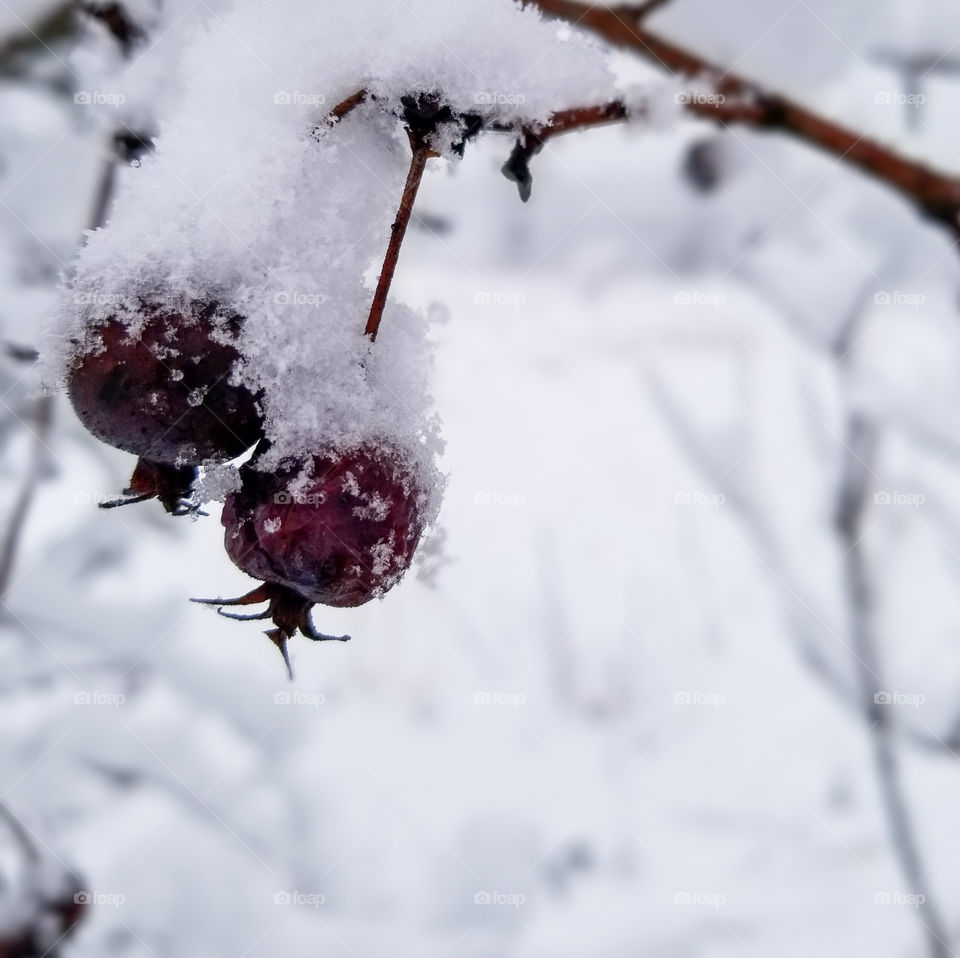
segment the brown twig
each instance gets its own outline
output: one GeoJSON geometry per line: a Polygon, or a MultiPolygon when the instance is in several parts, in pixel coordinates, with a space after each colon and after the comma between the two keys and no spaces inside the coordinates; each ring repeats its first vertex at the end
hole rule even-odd
{"type": "Polygon", "coordinates": [[[649,30],[642,21],[651,8],[646,3],[642,6],[595,7],[571,0],[525,0],[546,13],[596,33],[614,45],[630,48],[671,73],[692,77],[704,75],[715,77],[716,97],[690,97],[685,108],[697,115],[726,124],[743,123],[757,129],[786,132],[892,187],[930,217],[946,225],[955,233],[960,233],[960,177],[943,173],[899,154],[778,94],[767,91],[757,84],[734,73],[727,71],[649,30]]]}
{"type": "Polygon", "coordinates": [[[384,262],[366,326],[365,333],[373,343],[376,340],[390,288],[396,269],[402,244],[409,224],[415,201],[428,159],[437,154],[417,138],[411,135],[412,158],[398,213],[391,229],[391,236],[384,262]]]}
{"type": "Polygon", "coordinates": [[[530,160],[542,150],[546,142],[554,136],[568,132],[611,123],[626,119],[628,111],[626,105],[619,100],[603,105],[571,109],[553,114],[548,124],[538,129],[527,127],[523,129],[510,157],[502,169],[505,176],[512,181],[517,183],[521,198],[525,202],[530,198],[532,187],[532,178],[529,168],[530,160]]]}
{"type": "Polygon", "coordinates": [[[371,96],[366,89],[360,89],[333,107],[326,117],[323,123],[316,126],[312,132],[312,136],[319,141],[341,120],[367,100],[371,96]]]}
{"type": "Polygon", "coordinates": [[[102,226],[106,223],[116,184],[118,160],[114,155],[110,155],[104,160],[98,188],[95,196],[94,207],[90,219],[91,224],[90,228],[95,230],[102,226]]]}
{"type": "Polygon", "coordinates": [[[364,89],[360,89],[333,108],[328,117],[328,121],[335,121],[340,120],[365,101],[369,96],[368,91],[364,89]]]}

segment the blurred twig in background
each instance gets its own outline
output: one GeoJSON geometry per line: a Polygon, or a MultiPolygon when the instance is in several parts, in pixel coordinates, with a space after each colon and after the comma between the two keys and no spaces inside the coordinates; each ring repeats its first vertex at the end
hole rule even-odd
{"type": "Polygon", "coordinates": [[[925,215],[946,226],[960,238],[960,178],[933,169],[901,155],[790,100],[715,64],[649,30],[642,20],[663,2],[633,6],[606,7],[590,6],[571,0],[524,0],[547,13],[594,32],[616,46],[627,47],[671,73],[686,77],[706,79],[720,96],[689,97],[683,106],[698,116],[726,124],[743,124],[762,130],[786,132],[885,183],[903,195],[925,215]]]}
{"type": "MultiPolygon", "coordinates": [[[[805,663],[846,703],[852,705],[868,724],[875,769],[892,846],[904,876],[918,903],[917,914],[926,934],[930,958],[945,958],[952,953],[942,912],[930,890],[926,868],[906,796],[897,749],[898,731],[881,693],[887,688],[875,626],[874,591],[864,547],[866,507],[871,500],[878,427],[855,408],[848,409],[842,443],[843,473],[837,495],[835,527],[840,537],[850,636],[849,650],[854,660],[856,684],[852,684],[821,650],[816,635],[825,627],[818,615],[803,616],[805,604],[790,582],[790,573],[767,517],[752,498],[708,452],[664,384],[654,375],[649,379],[652,398],[686,454],[723,493],[727,503],[735,509],[752,536],[752,544],[760,561],[770,570],[789,607],[801,606],[801,611],[793,616],[792,627],[805,663]]],[[[850,359],[865,297],[865,290],[856,300],[830,352],[842,376],[850,359]]],[[[916,744],[954,754],[954,744],[913,731],[907,738],[916,744]]]]}
{"type": "MultiPolygon", "coordinates": [[[[856,660],[861,707],[868,721],[874,762],[892,843],[912,895],[916,895],[918,917],[925,931],[931,958],[945,958],[952,953],[948,945],[949,937],[939,906],[931,894],[915,828],[910,813],[897,752],[896,733],[890,709],[880,697],[886,686],[878,641],[875,633],[874,592],[863,541],[867,531],[864,524],[865,509],[870,500],[878,435],[877,426],[857,410],[849,410],[843,444],[844,453],[844,474],[839,493],[835,524],[844,548],[845,575],[849,608],[852,652],[856,660]]],[[[854,310],[853,317],[835,344],[833,352],[838,367],[842,368],[850,353],[857,316],[854,310]]]]}
{"type": "MultiPolygon", "coordinates": [[[[0,74],[11,59],[16,60],[23,52],[31,55],[49,50],[47,42],[68,37],[74,29],[77,9],[102,22],[115,37],[127,56],[145,34],[127,15],[122,4],[68,3],[58,7],[31,30],[0,45],[0,74]]],[[[46,464],[47,440],[51,429],[55,397],[45,394],[36,401],[31,432],[34,438],[34,451],[0,546],[0,603],[4,599],[9,588],[17,551],[25,524],[46,464]]],[[[120,162],[134,160],[151,147],[150,137],[123,129],[116,132],[111,150],[105,161],[95,200],[89,228],[96,229],[105,223],[115,188],[117,167],[120,162]]],[[[36,359],[35,352],[8,345],[4,347],[12,358],[24,361],[36,359]]]]}
{"type": "Polygon", "coordinates": [[[53,399],[52,395],[43,395],[36,401],[32,425],[30,429],[34,442],[33,453],[0,545],[0,604],[4,600],[10,585],[15,558],[22,534],[38,485],[46,464],[47,442],[52,422],[53,399]]]}
{"type": "Polygon", "coordinates": [[[0,41],[0,76],[18,76],[24,72],[26,63],[37,54],[50,50],[51,45],[55,45],[73,35],[75,28],[74,4],[68,1],[57,6],[32,25],[24,25],[23,31],[0,41]]]}
{"type": "Polygon", "coordinates": [[[94,19],[102,23],[116,39],[120,45],[124,55],[128,56],[139,43],[146,38],[145,32],[129,15],[123,3],[111,2],[103,3],[78,0],[77,7],[94,19]]]}

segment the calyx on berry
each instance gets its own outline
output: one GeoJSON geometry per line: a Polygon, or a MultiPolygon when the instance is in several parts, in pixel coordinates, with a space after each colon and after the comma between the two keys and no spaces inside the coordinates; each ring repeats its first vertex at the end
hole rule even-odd
{"type": "Polygon", "coordinates": [[[370,443],[342,452],[327,451],[283,464],[275,471],[261,471],[257,456],[241,469],[242,487],[228,497],[222,514],[226,550],[235,565],[265,584],[238,600],[201,600],[221,607],[267,602],[267,610],[257,615],[227,617],[273,620],[275,628],[267,633],[280,649],[289,667],[286,642],[298,631],[316,642],[335,638],[316,633],[308,616],[313,604],[355,608],[387,593],[405,574],[424,529],[426,496],[414,467],[403,454],[389,446],[370,443]]]}
{"type": "Polygon", "coordinates": [[[194,486],[198,477],[197,466],[184,466],[170,465],[139,458],[130,481],[121,498],[100,503],[100,508],[110,509],[156,498],[169,514],[176,516],[203,514],[194,500],[194,486]]]}

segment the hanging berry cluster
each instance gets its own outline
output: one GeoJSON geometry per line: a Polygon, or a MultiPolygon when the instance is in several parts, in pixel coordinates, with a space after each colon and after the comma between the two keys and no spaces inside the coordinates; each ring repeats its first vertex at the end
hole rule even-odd
{"type": "MultiPolygon", "coordinates": [[[[196,486],[199,470],[253,453],[239,469],[239,484],[226,498],[222,514],[226,551],[234,564],[262,583],[240,599],[194,600],[215,605],[225,617],[244,620],[270,619],[274,626],[266,633],[280,650],[290,670],[287,642],[297,633],[315,641],[348,640],[316,631],[311,620],[312,606],[357,607],[383,595],[403,578],[432,515],[432,491],[420,465],[404,446],[374,434],[358,439],[347,448],[331,441],[292,456],[277,453],[264,417],[265,398],[243,352],[243,332],[258,316],[242,315],[219,299],[155,290],[118,303],[108,315],[87,323],[71,337],[65,377],[68,395],[81,422],[98,440],[139,457],[124,498],[101,504],[105,509],[155,498],[173,515],[202,514],[196,486]],[[264,610],[242,615],[226,608],[264,604],[264,610]]],[[[437,154],[431,146],[442,128],[447,146],[455,151],[483,125],[478,116],[454,113],[438,96],[406,96],[394,107],[377,104],[378,116],[391,115],[401,120],[413,152],[409,171],[369,315],[352,319],[363,328],[371,359],[401,247],[427,160],[437,154]]],[[[339,106],[312,136],[332,136],[342,116],[374,98],[360,92],[339,106]]]]}

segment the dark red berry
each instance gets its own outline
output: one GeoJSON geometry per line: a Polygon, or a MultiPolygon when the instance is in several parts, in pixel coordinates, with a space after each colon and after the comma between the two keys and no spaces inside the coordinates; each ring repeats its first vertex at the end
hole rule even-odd
{"type": "Polygon", "coordinates": [[[215,304],[198,304],[194,309],[177,312],[144,306],[135,327],[115,317],[98,326],[72,359],[67,380],[69,396],[79,418],[90,432],[106,443],[146,459],[172,465],[196,465],[206,460],[228,460],[241,454],[258,440],[262,426],[257,399],[245,386],[230,383],[239,354],[233,343],[244,321],[238,315],[224,315],[215,304]]]}
{"type": "Polygon", "coordinates": [[[286,640],[298,631],[315,641],[332,637],[315,634],[308,617],[314,603],[338,607],[356,607],[386,593],[406,573],[424,528],[426,495],[415,470],[398,452],[382,446],[363,446],[342,454],[320,454],[285,465],[274,473],[259,470],[257,457],[241,469],[242,487],[227,498],[223,512],[226,550],[235,565],[265,584],[242,599],[211,604],[244,605],[266,601],[269,609],[257,616],[230,616],[240,618],[272,618],[276,628],[268,634],[286,656],[286,640]]]}

